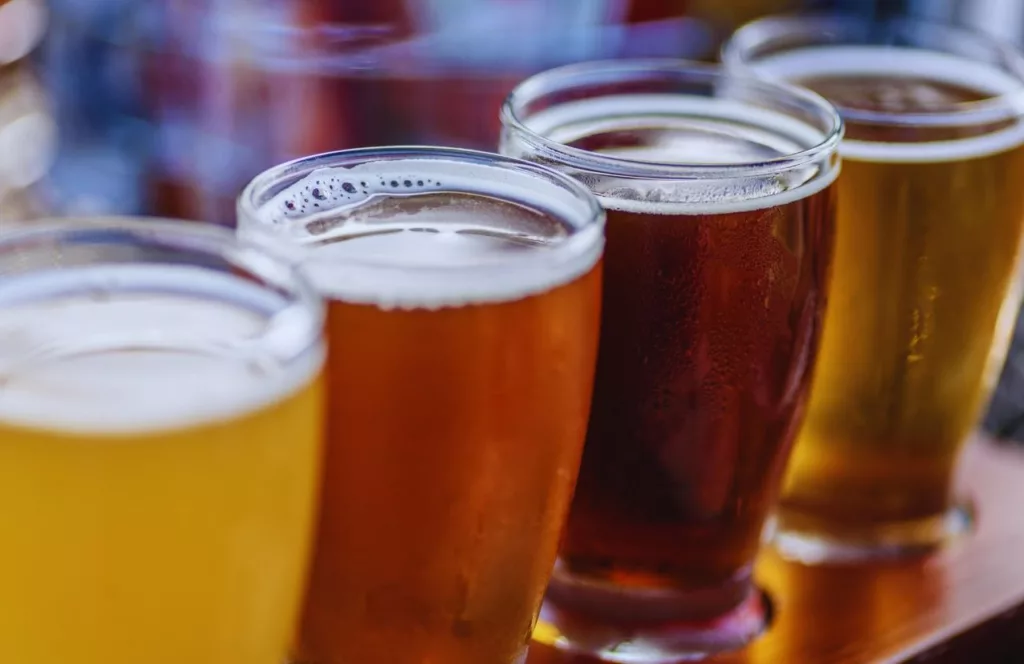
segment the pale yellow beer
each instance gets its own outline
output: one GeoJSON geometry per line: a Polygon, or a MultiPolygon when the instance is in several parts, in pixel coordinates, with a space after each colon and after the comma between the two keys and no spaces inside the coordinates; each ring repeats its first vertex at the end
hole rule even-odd
{"type": "MultiPolygon", "coordinates": [[[[286,296],[226,259],[176,247],[173,264],[166,264],[175,242],[206,242],[202,237],[152,221],[163,237],[159,246],[147,246],[145,222],[117,225],[113,232],[120,244],[63,230],[0,241],[0,536],[0,635],[5,661],[32,664],[281,664],[303,590],[318,479],[322,410],[318,315],[286,302],[286,296]],[[235,273],[187,264],[193,260],[221,262],[235,273]],[[126,262],[126,239],[137,243],[126,262]]],[[[230,236],[219,241],[232,248],[230,236]]]]}
{"type": "MultiPolygon", "coordinates": [[[[853,43],[809,44],[744,60],[757,74],[788,79],[814,89],[837,104],[847,123],[839,197],[836,256],[823,344],[807,415],[786,479],[778,542],[784,551],[805,559],[887,556],[930,548],[967,524],[956,510],[951,487],[956,460],[989,397],[1003,360],[1019,301],[1017,278],[1024,213],[1024,126],[1021,121],[1022,57],[998,45],[981,45],[978,52],[995,54],[992,62],[975,59],[935,42],[916,43],[911,36],[928,33],[928,26],[899,22],[888,25],[893,45],[853,43]]],[[[726,49],[725,60],[738,65],[757,23],[746,27],[726,49]]],[[[771,19],[763,28],[777,35],[800,24],[798,20],[771,19]]],[[[957,44],[976,46],[969,35],[957,44]]],[[[841,26],[828,34],[846,37],[841,26]]]]}

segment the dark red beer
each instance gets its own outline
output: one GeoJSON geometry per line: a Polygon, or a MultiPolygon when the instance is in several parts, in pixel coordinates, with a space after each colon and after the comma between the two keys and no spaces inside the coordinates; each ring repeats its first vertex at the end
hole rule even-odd
{"type": "Polygon", "coordinates": [[[502,151],[552,164],[588,184],[608,213],[601,333],[594,397],[580,477],[536,639],[620,662],[667,662],[743,645],[763,629],[764,611],[750,577],[763,526],[778,497],[781,480],[809,390],[823,321],[834,239],[836,147],[842,126],[833,108],[813,94],[732,79],[715,69],[652,60],[562,67],[524,82],[505,105],[502,151]]]}
{"type": "Polygon", "coordinates": [[[833,235],[834,194],[830,186],[791,202],[735,212],[690,214],[674,203],[617,210],[609,199],[601,341],[596,388],[583,465],[561,556],[565,572],[627,586],[696,590],[725,584],[752,564],[764,519],[775,502],[779,480],[810,383],[810,371],[817,349],[833,235]]]}

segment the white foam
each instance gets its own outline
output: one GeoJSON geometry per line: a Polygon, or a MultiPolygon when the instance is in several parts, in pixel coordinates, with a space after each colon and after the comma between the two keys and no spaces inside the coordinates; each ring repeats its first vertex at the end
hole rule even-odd
{"type": "MultiPolygon", "coordinates": [[[[642,95],[614,95],[566,103],[543,110],[523,121],[527,129],[559,143],[570,143],[589,136],[637,127],[703,129],[706,136],[692,136],[670,143],[600,153],[604,156],[675,166],[758,166],[770,158],[790,156],[821,144],[827,138],[824,132],[791,116],[721,97],[701,97],[673,94],[646,94],[642,95]],[[759,146],[761,151],[740,149],[727,138],[738,139],[759,146]]],[[[751,211],[783,205],[809,197],[830,185],[839,174],[839,165],[823,156],[817,163],[775,174],[724,178],[670,179],[617,177],[568,168],[595,193],[605,208],[651,214],[678,215],[708,215],[751,211]]],[[[514,144],[515,136],[506,136],[501,151],[515,155],[519,147],[514,144]]]]}
{"type": "Polygon", "coordinates": [[[285,365],[263,344],[275,323],[271,314],[281,308],[280,298],[236,277],[188,267],[100,266],[4,277],[0,290],[0,423],[82,435],[124,436],[179,429],[236,418],[282,400],[308,383],[323,363],[323,350],[319,342],[285,365]]]}
{"type": "MultiPolygon", "coordinates": [[[[689,116],[699,121],[713,119],[733,122],[744,126],[744,134],[784,155],[795,153],[817,145],[826,138],[822,131],[792,116],[722,97],[703,97],[678,94],[629,94],[625,95],[610,95],[560,104],[541,111],[524,120],[524,125],[532,131],[555,141],[565,143],[600,130],[603,122],[620,123],[641,117],[656,118],[661,115],[666,122],[689,116]]],[[[728,94],[728,85],[721,87],[722,94],[728,94]]]]}
{"type": "Polygon", "coordinates": [[[259,209],[257,219],[239,218],[239,234],[247,239],[266,245],[300,264],[313,283],[325,296],[353,303],[370,304],[383,308],[428,309],[517,300],[569,283],[589,271],[600,257],[603,246],[603,228],[593,222],[594,209],[579,194],[529,172],[468,162],[434,159],[380,161],[317,170],[273,197],[259,209]],[[466,235],[466,231],[508,231],[513,241],[519,237],[502,216],[508,213],[487,202],[488,198],[515,202],[557,219],[570,230],[566,237],[542,238],[527,250],[503,251],[466,235]],[[409,213],[391,211],[388,218],[360,219],[360,212],[381,212],[374,204],[384,199],[421,196],[427,194],[451,194],[450,202],[409,213]],[[366,237],[367,232],[386,230],[405,231],[399,236],[366,237]],[[430,228],[431,233],[412,233],[412,228],[430,228]],[[324,241],[351,238],[328,245],[324,241]],[[332,226],[340,216],[344,222],[332,226]]]}
{"type": "Polygon", "coordinates": [[[1012,126],[981,136],[962,139],[913,143],[872,142],[846,139],[841,146],[842,157],[857,160],[908,163],[955,161],[985,156],[1005,151],[1024,143],[1024,81],[993,65],[942,52],[905,47],[883,46],[822,46],[805,48],[769,56],[748,65],[759,74],[789,80],[828,76],[881,75],[896,77],[917,77],[977,90],[995,97],[1005,95],[1007,117],[1017,120],[1012,126]]]}
{"type": "Polygon", "coordinates": [[[971,60],[952,54],[909,47],[862,45],[854,46],[823,46],[803,48],[769,56],[750,65],[760,73],[769,73],[786,80],[823,76],[836,77],[870,74],[920,77],[943,83],[960,85],[993,95],[999,95],[1021,88],[1022,82],[1016,77],[990,64],[971,60]]]}

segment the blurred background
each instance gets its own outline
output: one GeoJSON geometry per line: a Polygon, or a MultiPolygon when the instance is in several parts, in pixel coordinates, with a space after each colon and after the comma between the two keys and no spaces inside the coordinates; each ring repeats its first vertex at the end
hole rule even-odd
{"type": "MultiPolygon", "coordinates": [[[[442,144],[495,150],[498,130],[497,110],[504,95],[520,79],[541,69],[587,59],[650,56],[714,60],[721,41],[738,25],[765,14],[805,9],[920,16],[969,26],[1017,43],[1024,41],[1024,0],[0,0],[0,227],[54,214],[122,213],[164,215],[232,224],[234,196],[253,175],[273,164],[302,154],[365,145],[398,144],[442,144]]],[[[1024,325],[1018,325],[1018,337],[985,425],[995,433],[1024,440],[1024,325]]]]}

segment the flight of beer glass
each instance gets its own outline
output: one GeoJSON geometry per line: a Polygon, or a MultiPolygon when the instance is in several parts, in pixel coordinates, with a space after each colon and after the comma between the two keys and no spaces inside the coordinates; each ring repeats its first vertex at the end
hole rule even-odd
{"type": "Polygon", "coordinates": [[[292,656],[304,664],[511,664],[524,659],[576,480],[590,405],[599,328],[604,212],[585,188],[559,172],[494,154],[439,148],[380,148],[329,153],[284,164],[256,177],[238,200],[239,235],[289,254],[327,300],[328,398],[327,436],[321,511],[309,585],[292,656]]]}
{"type": "Polygon", "coordinates": [[[0,637],[5,661],[32,664],[280,664],[290,639],[302,592],[318,493],[322,426],[323,304],[291,266],[238,242],[228,230],[179,222],[119,219],[75,220],[0,235],[0,498],[4,506],[0,513],[0,637]]]}
{"type": "Polygon", "coordinates": [[[822,350],[806,418],[784,485],[776,545],[784,555],[807,562],[865,560],[903,556],[931,551],[969,527],[969,509],[953,491],[955,463],[990,396],[1003,362],[1020,302],[1018,274],[1024,205],[1024,57],[1009,45],[959,29],[904,20],[874,22],[863,19],[807,16],[764,18],[740,29],[722,51],[726,67],[767,79],[790,81],[814,89],[834,102],[847,123],[838,204],[836,258],[822,350]]]}
{"type": "Polygon", "coordinates": [[[576,64],[539,74],[515,88],[502,110],[501,153],[552,165],[589,186],[608,213],[601,337],[593,403],[580,475],[558,559],[535,636],[541,642],[622,662],[672,662],[742,646],[764,630],[767,610],[751,576],[763,526],[772,509],[808,390],[822,324],[833,244],[838,147],[843,125],[831,104],[809,91],[730,76],[718,68],[657,59],[576,64]]]}
{"type": "Polygon", "coordinates": [[[950,489],[955,462],[999,372],[1020,298],[1017,287],[1024,200],[1024,56],[988,38],[924,23],[792,16],[754,21],[725,44],[722,67],[674,60],[603,60],[553,69],[522,81],[503,104],[498,154],[439,147],[379,147],[303,157],[259,173],[238,197],[236,232],[180,221],[113,218],[54,221],[0,235],[0,538],[0,644],[17,664],[522,664],[531,641],[621,664],[665,664],[740,648],[768,629],[766,601],[753,580],[754,562],[766,533],[782,555],[805,562],[871,560],[932,551],[969,527],[968,515],[950,489]]]}
{"type": "Polygon", "coordinates": [[[6,656],[23,664],[163,664],[396,663],[507,664],[524,660],[578,472],[590,404],[598,339],[605,212],[585,188],[557,171],[494,154],[439,148],[383,148],[321,155],[276,167],[256,178],[239,199],[239,233],[195,223],[127,219],[71,220],[0,236],[0,494],[7,499],[0,526],[4,541],[0,633],[6,656]]]}

